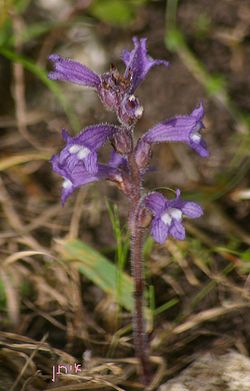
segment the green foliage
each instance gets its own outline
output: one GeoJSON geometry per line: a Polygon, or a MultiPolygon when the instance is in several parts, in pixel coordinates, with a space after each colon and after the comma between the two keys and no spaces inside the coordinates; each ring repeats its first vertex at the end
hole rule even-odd
{"type": "Polygon", "coordinates": [[[20,14],[21,13],[25,11],[31,2],[31,0],[9,0],[9,4],[14,8],[16,12],[20,14]]]}
{"type": "Polygon", "coordinates": [[[214,95],[218,94],[222,91],[223,91],[226,86],[226,82],[223,76],[221,75],[208,75],[207,73],[207,79],[206,88],[208,93],[212,95],[214,95]]]}
{"type": "Polygon", "coordinates": [[[0,26],[0,46],[9,46],[11,38],[12,38],[12,25],[10,19],[8,18],[3,21],[0,26]]]}
{"type": "Polygon", "coordinates": [[[95,0],[89,9],[93,16],[94,16],[102,21],[112,25],[125,27],[131,23],[136,15],[137,7],[141,5],[148,0],[95,0]]]}
{"type": "Polygon", "coordinates": [[[121,270],[123,270],[125,266],[128,254],[129,246],[128,235],[128,231],[127,233],[126,231],[124,236],[121,227],[119,215],[119,211],[117,205],[113,205],[113,208],[111,205],[108,201],[106,203],[110,219],[115,237],[116,238],[117,248],[116,255],[118,267],[121,270]]]}
{"type": "MultiPolygon", "coordinates": [[[[55,28],[57,28],[62,25],[62,23],[58,23],[52,22],[45,21],[41,22],[37,22],[32,24],[30,24],[23,29],[20,33],[18,37],[18,42],[21,44],[25,44],[25,43],[30,41],[35,38],[37,38],[42,35],[50,31],[55,28]]],[[[16,39],[14,35],[12,35],[8,37],[8,45],[14,45],[16,39]]]]}
{"type": "Polygon", "coordinates": [[[5,288],[4,284],[1,278],[0,280],[0,310],[2,310],[6,308],[6,301],[7,303],[5,288]]]}
{"type": "Polygon", "coordinates": [[[210,32],[211,28],[211,21],[210,17],[206,14],[201,14],[197,19],[195,24],[196,34],[198,38],[202,38],[206,36],[210,32]]]}
{"type": "Polygon", "coordinates": [[[148,236],[145,240],[143,248],[143,255],[146,259],[149,256],[154,246],[154,242],[155,243],[152,237],[150,236],[148,236]]]}
{"type": "MultiPolygon", "coordinates": [[[[117,245],[116,254],[117,274],[116,279],[117,282],[116,287],[116,300],[119,305],[120,301],[120,297],[122,293],[122,275],[127,259],[129,247],[128,232],[125,233],[125,239],[122,232],[119,215],[119,210],[116,204],[112,206],[107,201],[106,203],[113,229],[116,240],[117,245]]],[[[118,318],[118,312],[117,315],[118,318]]]]}
{"type": "Polygon", "coordinates": [[[179,303],[179,299],[175,298],[173,298],[154,310],[154,316],[156,316],[164,312],[173,307],[179,303]]]}
{"type": "Polygon", "coordinates": [[[250,264],[250,249],[246,249],[248,250],[243,251],[240,256],[241,256],[241,260],[245,262],[249,262],[250,264]]]}
{"type": "Polygon", "coordinates": [[[183,46],[185,42],[184,38],[182,34],[179,30],[175,28],[170,28],[165,36],[165,44],[168,49],[172,51],[176,51],[179,47],[183,46]]]}

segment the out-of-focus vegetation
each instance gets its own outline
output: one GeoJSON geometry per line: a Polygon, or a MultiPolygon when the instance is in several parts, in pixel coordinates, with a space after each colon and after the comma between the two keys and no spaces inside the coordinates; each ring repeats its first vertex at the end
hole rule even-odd
{"type": "MultiPolygon", "coordinates": [[[[155,171],[149,172],[145,186],[151,189],[183,188],[184,197],[199,201],[205,209],[205,216],[197,222],[185,222],[189,238],[182,243],[169,240],[162,246],[155,245],[149,237],[144,247],[147,288],[146,316],[152,349],[150,353],[154,377],[150,390],[155,389],[167,379],[177,374],[198,355],[210,351],[218,354],[232,348],[249,356],[250,347],[249,320],[249,271],[250,267],[249,202],[250,95],[249,62],[249,1],[219,1],[212,8],[209,0],[188,0],[184,2],[155,0],[36,0],[0,0],[0,126],[1,130],[0,185],[0,246],[1,256],[0,279],[0,390],[44,390],[103,389],[134,390],[141,389],[131,341],[132,282],[130,276],[126,200],[111,185],[97,184],[82,189],[62,208],[60,204],[60,179],[51,172],[49,159],[62,144],[60,133],[63,126],[75,132],[90,124],[114,120],[101,106],[94,93],[68,84],[48,80],[47,56],[54,52],[79,60],[98,72],[104,72],[112,61],[122,67],[119,55],[124,46],[130,48],[133,35],[148,37],[149,50],[153,57],[169,59],[171,69],[156,68],[137,92],[146,111],[138,126],[138,136],[153,124],[173,115],[189,113],[202,98],[206,109],[205,134],[212,155],[204,161],[182,145],[156,147],[154,161],[155,171]],[[61,376],[54,385],[51,381],[52,365],[82,362],[82,373],[61,376]]],[[[106,160],[109,151],[103,151],[101,158],[106,160]]]]}

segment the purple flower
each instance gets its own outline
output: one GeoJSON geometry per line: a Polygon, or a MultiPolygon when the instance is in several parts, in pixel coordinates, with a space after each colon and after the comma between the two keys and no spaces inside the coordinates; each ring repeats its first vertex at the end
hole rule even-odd
{"type": "Polygon", "coordinates": [[[136,37],[133,37],[134,49],[130,51],[125,49],[122,54],[122,59],[126,66],[125,75],[124,73],[125,78],[131,78],[130,92],[133,93],[138,86],[145,78],[150,69],[154,66],[159,65],[164,65],[167,67],[169,66],[169,62],[162,60],[155,60],[148,55],[147,52],[146,42],[146,38],[139,39],[136,37]]]}
{"type": "MultiPolygon", "coordinates": [[[[209,153],[208,152],[206,144],[202,138],[200,131],[204,126],[202,122],[202,119],[204,115],[204,111],[202,101],[199,106],[193,110],[193,111],[190,115],[178,116],[168,120],[162,122],[152,128],[146,132],[141,140],[150,144],[154,143],[167,142],[184,142],[190,145],[190,147],[196,151],[199,155],[203,157],[207,157],[209,153]]],[[[146,148],[142,143],[141,148],[146,148]]]]}
{"type": "Polygon", "coordinates": [[[110,137],[117,131],[118,131],[118,127],[112,125],[105,124],[97,125],[90,126],[83,130],[76,137],[71,137],[65,129],[63,129],[62,134],[63,138],[67,144],[60,153],[60,159],[61,165],[66,164],[69,158],[73,162],[79,162],[79,164],[83,166],[85,170],[91,174],[95,174],[98,168],[97,165],[97,151],[106,141],[110,137]]]}
{"type": "Polygon", "coordinates": [[[52,54],[48,59],[53,62],[54,70],[48,74],[48,78],[55,80],[62,80],[94,88],[97,92],[103,104],[108,110],[115,111],[121,123],[132,127],[138,119],[142,116],[143,109],[138,100],[133,94],[138,85],[146,76],[148,72],[153,66],[162,64],[168,67],[168,62],[163,60],[154,60],[147,55],[146,42],[146,38],[141,39],[133,38],[134,48],[131,52],[124,50],[122,57],[126,67],[124,74],[122,74],[112,65],[110,71],[100,75],[97,74],[85,66],[75,61],[63,58],[56,54],[52,54]]]}
{"type": "Polygon", "coordinates": [[[96,173],[92,174],[86,170],[86,168],[74,153],[66,158],[60,153],[55,155],[51,158],[51,162],[53,170],[58,174],[63,177],[62,191],[61,200],[63,205],[64,205],[68,197],[72,194],[74,190],[83,185],[105,179],[118,183],[122,182],[122,178],[119,172],[115,166],[102,164],[97,163],[97,168],[96,173]]]}
{"type": "Polygon", "coordinates": [[[151,224],[151,233],[157,243],[163,243],[169,235],[174,238],[178,240],[185,240],[185,230],[182,224],[183,214],[191,218],[195,218],[199,217],[203,214],[203,210],[198,204],[194,202],[186,201],[180,199],[180,191],[179,188],[176,192],[176,198],[172,200],[168,200],[161,194],[157,192],[154,192],[145,197],[145,206],[153,213],[154,217],[151,224]]]}
{"type": "Polygon", "coordinates": [[[58,155],[54,155],[51,160],[53,170],[64,178],[62,186],[62,191],[61,200],[63,205],[64,205],[68,197],[72,194],[74,190],[83,185],[95,182],[100,180],[107,179],[114,181],[120,182],[121,180],[118,175],[118,174],[113,168],[103,164],[98,164],[98,169],[96,174],[91,174],[77,161],[73,158],[69,161],[67,166],[62,166],[58,155]]]}

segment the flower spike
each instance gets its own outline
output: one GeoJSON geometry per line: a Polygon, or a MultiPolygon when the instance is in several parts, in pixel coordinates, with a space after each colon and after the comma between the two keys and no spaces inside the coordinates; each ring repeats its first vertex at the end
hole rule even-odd
{"type": "Polygon", "coordinates": [[[183,142],[188,144],[203,157],[208,155],[207,147],[201,136],[200,131],[204,126],[202,122],[204,111],[202,103],[188,115],[178,116],[160,123],[150,129],[135,143],[134,136],[134,129],[136,123],[143,113],[143,108],[134,93],[136,89],[145,78],[152,67],[159,65],[169,66],[168,62],[164,60],[155,60],[148,55],[145,38],[139,39],[135,37],[133,41],[134,47],[131,51],[125,50],[122,55],[126,68],[122,74],[113,64],[108,72],[99,75],[83,65],[75,61],[63,58],[55,54],[48,57],[53,64],[53,69],[49,74],[49,78],[55,80],[63,80],[93,88],[98,95],[105,108],[114,112],[120,124],[119,126],[104,124],[90,126],[83,130],[76,136],[71,136],[66,130],[62,130],[62,136],[65,142],[63,149],[52,157],[51,162],[53,170],[63,178],[61,199],[63,204],[77,187],[105,179],[113,182],[124,194],[130,202],[130,208],[128,224],[131,238],[130,245],[132,272],[134,283],[134,313],[133,325],[135,353],[140,363],[143,384],[147,387],[151,380],[150,362],[148,358],[149,344],[146,332],[143,307],[145,286],[143,276],[143,238],[144,230],[151,225],[151,232],[156,242],[163,243],[169,235],[180,241],[185,238],[185,229],[183,225],[183,216],[194,218],[200,217],[203,213],[202,209],[197,203],[183,200],[180,196],[180,190],[176,190],[176,198],[168,199],[158,192],[145,193],[143,187],[143,179],[146,172],[150,170],[150,161],[152,153],[152,144],[163,142],[183,142]],[[98,163],[97,152],[107,140],[113,148],[109,162],[105,164],[98,163]]]}

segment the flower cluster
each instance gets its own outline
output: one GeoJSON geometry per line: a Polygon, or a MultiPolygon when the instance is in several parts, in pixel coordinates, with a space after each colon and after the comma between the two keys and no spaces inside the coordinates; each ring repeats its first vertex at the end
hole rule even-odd
{"type": "MultiPolygon", "coordinates": [[[[93,125],[82,130],[76,137],[71,137],[65,129],[61,133],[66,144],[62,151],[52,157],[51,162],[54,171],[63,177],[62,204],[77,187],[100,180],[109,180],[117,184],[120,189],[133,201],[134,194],[133,173],[129,162],[133,156],[138,171],[142,179],[149,167],[153,144],[164,142],[182,142],[187,144],[202,157],[208,156],[206,144],[202,138],[201,131],[204,127],[202,120],[204,113],[202,102],[189,114],[172,118],[161,122],[150,129],[136,142],[133,135],[135,125],[142,115],[144,109],[134,94],[136,89],[145,78],[150,69],[158,64],[168,67],[169,63],[164,60],[155,60],[148,55],[146,45],[146,39],[133,38],[134,47],[131,51],[123,50],[122,59],[125,65],[125,73],[120,73],[116,67],[112,65],[109,72],[99,75],[80,63],[69,59],[65,59],[55,53],[48,58],[53,64],[53,69],[49,74],[49,79],[67,81],[95,89],[104,106],[108,109],[115,112],[119,123],[118,125],[108,124],[93,125]],[[114,149],[108,164],[99,164],[97,152],[108,140],[114,149]]],[[[151,233],[157,242],[163,243],[169,235],[179,240],[183,240],[186,236],[182,221],[184,215],[193,218],[201,216],[203,212],[201,207],[193,202],[188,202],[181,199],[179,190],[177,190],[175,199],[169,200],[157,192],[146,194],[141,194],[141,208],[148,211],[152,217],[151,222],[151,233]]]]}

